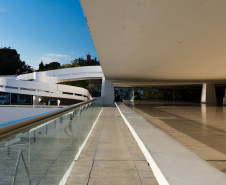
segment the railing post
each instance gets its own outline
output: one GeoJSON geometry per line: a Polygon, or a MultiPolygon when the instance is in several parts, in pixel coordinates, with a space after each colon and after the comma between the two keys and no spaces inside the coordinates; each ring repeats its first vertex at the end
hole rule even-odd
{"type": "Polygon", "coordinates": [[[36,133],[34,129],[34,142],[36,142],[36,133]]]}
{"type": "Polygon", "coordinates": [[[7,146],[8,156],[10,156],[10,145],[7,146]]]}
{"type": "Polygon", "coordinates": [[[48,133],[48,124],[46,124],[46,136],[48,133]]]}

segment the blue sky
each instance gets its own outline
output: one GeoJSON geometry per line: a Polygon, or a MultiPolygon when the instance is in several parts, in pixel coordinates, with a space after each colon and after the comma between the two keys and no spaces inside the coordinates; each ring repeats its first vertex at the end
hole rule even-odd
{"type": "Polygon", "coordinates": [[[92,58],[97,57],[86,23],[79,0],[0,0],[0,47],[11,47],[17,50],[20,55],[21,53],[21,60],[36,68],[42,60],[44,64],[55,61],[65,64],[68,63],[75,58],[84,57],[89,53],[92,55],[92,58]]]}

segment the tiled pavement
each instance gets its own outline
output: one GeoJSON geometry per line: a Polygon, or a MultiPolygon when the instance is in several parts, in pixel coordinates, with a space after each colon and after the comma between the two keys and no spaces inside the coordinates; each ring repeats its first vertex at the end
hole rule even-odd
{"type": "Polygon", "coordinates": [[[153,174],[153,173],[140,149],[132,135],[119,113],[116,107],[105,107],[102,112],[97,123],[86,144],[81,154],[75,164],[67,181],[67,185],[75,184],[104,185],[151,185],[156,185],[158,184],[153,174]]]}
{"type": "Polygon", "coordinates": [[[172,136],[187,147],[216,168],[226,174],[226,115],[226,108],[221,106],[209,105],[204,104],[178,103],[146,101],[136,101],[136,103],[132,105],[129,101],[127,105],[142,116],[172,136]]]}

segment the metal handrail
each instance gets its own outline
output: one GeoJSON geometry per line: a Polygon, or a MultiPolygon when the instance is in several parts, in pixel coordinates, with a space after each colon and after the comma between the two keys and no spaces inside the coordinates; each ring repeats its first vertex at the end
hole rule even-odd
{"type": "Polygon", "coordinates": [[[102,98],[95,98],[89,101],[80,103],[66,107],[52,111],[45,113],[40,114],[28,117],[21,119],[0,124],[0,141],[4,140],[17,134],[25,132],[31,129],[40,125],[45,122],[49,121],[58,117],[62,115],[72,111],[74,109],[84,105],[88,104],[102,98]]]}

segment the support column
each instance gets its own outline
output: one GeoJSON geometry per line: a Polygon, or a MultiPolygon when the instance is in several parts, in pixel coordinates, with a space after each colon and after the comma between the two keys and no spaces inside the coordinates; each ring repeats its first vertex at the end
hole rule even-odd
{"type": "Polygon", "coordinates": [[[57,105],[60,106],[60,101],[61,100],[57,99],[57,105]]]}
{"type": "Polygon", "coordinates": [[[12,101],[11,93],[9,93],[9,94],[10,106],[12,104],[11,99],[12,101]]]}
{"type": "Polygon", "coordinates": [[[104,105],[113,105],[114,103],[114,86],[112,81],[104,79],[106,78],[104,76],[102,79],[102,84],[101,97],[104,97],[104,105]]]}
{"type": "Polygon", "coordinates": [[[132,94],[131,101],[134,101],[134,87],[132,87],[132,94]]]}
{"type": "Polygon", "coordinates": [[[40,98],[41,100],[40,96],[33,96],[33,105],[45,105],[45,103],[40,103],[40,98]]]}
{"type": "Polygon", "coordinates": [[[226,88],[225,90],[225,94],[223,100],[223,105],[226,105],[226,88]]]}
{"type": "Polygon", "coordinates": [[[212,103],[216,104],[216,98],[215,85],[213,84],[204,83],[202,87],[202,90],[201,103],[212,103]]]}

